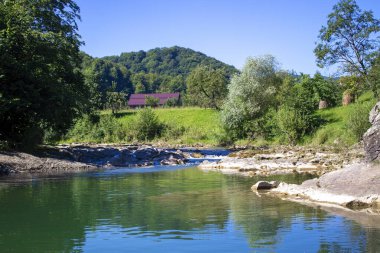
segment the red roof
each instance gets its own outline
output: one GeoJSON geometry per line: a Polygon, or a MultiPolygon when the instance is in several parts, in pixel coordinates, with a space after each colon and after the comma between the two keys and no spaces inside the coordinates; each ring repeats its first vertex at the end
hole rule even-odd
{"type": "Polygon", "coordinates": [[[180,93],[153,93],[151,94],[131,94],[130,98],[128,102],[128,106],[145,106],[146,104],[145,105],[146,96],[154,97],[155,98],[159,98],[159,105],[164,105],[168,99],[173,99],[171,98],[178,99],[179,99],[180,95],[180,93]]]}

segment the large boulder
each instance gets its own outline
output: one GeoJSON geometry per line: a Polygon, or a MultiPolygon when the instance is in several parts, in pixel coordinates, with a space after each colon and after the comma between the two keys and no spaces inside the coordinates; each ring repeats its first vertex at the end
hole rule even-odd
{"type": "Polygon", "coordinates": [[[262,190],[269,190],[275,188],[277,188],[279,184],[279,182],[275,181],[269,181],[271,182],[265,181],[258,181],[256,184],[251,187],[251,189],[255,191],[262,190]]]}
{"type": "Polygon", "coordinates": [[[373,161],[379,159],[380,151],[380,102],[378,102],[372,109],[370,112],[369,116],[369,120],[372,125],[363,136],[364,147],[366,154],[366,159],[369,161],[373,161]]]}

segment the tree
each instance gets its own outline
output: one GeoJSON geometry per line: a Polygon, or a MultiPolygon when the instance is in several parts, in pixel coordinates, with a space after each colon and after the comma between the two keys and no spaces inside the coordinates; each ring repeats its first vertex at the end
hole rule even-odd
{"type": "Polygon", "coordinates": [[[222,117],[222,121],[228,132],[238,138],[248,136],[253,137],[259,129],[257,123],[260,118],[263,117],[268,110],[275,102],[276,92],[282,80],[277,76],[278,68],[278,64],[273,56],[268,55],[263,57],[249,58],[248,59],[240,74],[233,76],[229,85],[228,86],[228,97],[223,106],[221,117],[222,117]]]}
{"type": "Polygon", "coordinates": [[[117,111],[124,107],[126,102],[126,94],[122,92],[107,92],[107,100],[106,107],[111,109],[112,113],[113,114],[117,113],[117,111]]]}
{"type": "Polygon", "coordinates": [[[190,104],[199,106],[208,107],[219,109],[227,95],[227,87],[228,81],[222,69],[213,69],[207,66],[199,66],[191,72],[186,80],[187,86],[187,94],[190,104]]]}
{"type": "Polygon", "coordinates": [[[338,85],[336,81],[335,81],[330,78],[326,78],[322,76],[319,72],[317,72],[312,79],[313,85],[317,96],[319,100],[326,101],[329,107],[330,106],[334,106],[338,104],[341,99],[341,89],[338,85]]]}
{"type": "Polygon", "coordinates": [[[377,91],[368,78],[368,72],[372,62],[379,50],[379,41],[375,36],[380,30],[380,20],[374,19],[372,11],[362,11],[357,4],[355,0],[340,0],[333,8],[333,12],[328,15],[327,27],[323,26],[320,31],[318,43],[314,51],[319,67],[323,67],[338,64],[342,67],[343,72],[362,76],[367,83],[367,86],[373,90],[375,96],[378,96],[377,91]]]}
{"type": "Polygon", "coordinates": [[[145,96],[145,104],[150,107],[157,107],[159,105],[160,99],[158,98],[156,98],[152,96],[145,96]]]}
{"type": "Polygon", "coordinates": [[[369,77],[372,84],[374,88],[374,89],[378,90],[380,87],[380,54],[374,61],[372,65],[371,69],[369,73],[369,77]]]}
{"type": "Polygon", "coordinates": [[[276,116],[277,128],[280,132],[280,136],[285,137],[286,141],[292,144],[294,144],[307,133],[313,132],[318,123],[318,119],[314,114],[317,108],[317,103],[319,98],[317,91],[316,80],[320,82],[321,76],[314,79],[307,75],[301,75],[295,83],[290,89],[290,91],[284,101],[284,103],[280,106],[276,116]]]}
{"type": "Polygon", "coordinates": [[[6,141],[14,146],[24,147],[41,142],[44,129],[50,129],[62,134],[71,124],[73,119],[86,110],[88,98],[87,90],[83,83],[80,67],[79,47],[81,43],[76,21],[80,19],[79,8],[72,0],[60,0],[50,1],[36,0],[32,1],[26,0],[0,1],[0,140],[6,141]]]}

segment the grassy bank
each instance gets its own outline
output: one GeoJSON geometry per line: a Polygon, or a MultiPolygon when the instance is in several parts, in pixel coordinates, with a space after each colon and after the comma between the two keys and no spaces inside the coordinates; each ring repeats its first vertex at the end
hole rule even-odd
{"type": "MultiPolygon", "coordinates": [[[[97,118],[86,118],[79,120],[62,142],[66,143],[75,142],[98,143],[137,143],[168,144],[173,145],[177,144],[192,145],[197,145],[220,146],[225,138],[225,134],[221,125],[219,112],[215,110],[192,107],[186,107],[182,108],[160,108],[152,110],[157,117],[160,130],[159,136],[150,141],[138,139],[140,129],[138,124],[139,110],[127,110],[119,111],[116,115],[112,115],[111,111],[101,111],[97,118]]],[[[325,145],[348,146],[355,144],[359,141],[363,130],[369,127],[368,122],[368,113],[376,101],[372,98],[372,94],[366,93],[359,98],[357,102],[348,106],[341,106],[317,111],[317,115],[321,121],[321,125],[310,134],[304,137],[299,144],[302,145],[325,145]]],[[[263,140],[259,138],[253,141],[249,140],[237,140],[236,145],[245,145],[282,144],[279,137],[271,140],[263,140]]]]}
{"type": "MultiPolygon", "coordinates": [[[[156,115],[159,122],[164,126],[160,137],[150,141],[143,141],[150,143],[184,144],[191,145],[202,144],[214,146],[219,145],[219,139],[223,132],[220,122],[219,112],[215,110],[192,107],[186,107],[184,108],[159,108],[153,110],[156,115]]],[[[82,142],[99,143],[103,142],[122,143],[128,143],[139,142],[136,138],[138,129],[136,129],[138,118],[137,119],[139,110],[125,110],[119,111],[113,118],[110,110],[100,111],[100,118],[96,119],[98,124],[93,125],[87,120],[80,120],[69,133],[67,138],[61,142],[82,142]]]]}

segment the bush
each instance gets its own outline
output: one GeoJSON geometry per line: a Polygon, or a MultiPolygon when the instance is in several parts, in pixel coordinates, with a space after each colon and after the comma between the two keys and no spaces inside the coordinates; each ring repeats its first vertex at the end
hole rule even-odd
{"type": "Polygon", "coordinates": [[[308,121],[307,117],[295,109],[286,106],[282,106],[277,113],[278,130],[279,129],[281,135],[285,138],[287,143],[294,144],[302,137],[303,137],[308,127],[308,121]]]}
{"type": "Polygon", "coordinates": [[[103,116],[95,115],[87,115],[82,118],[78,120],[72,129],[68,132],[67,136],[71,141],[86,142],[94,142],[98,143],[107,142],[119,142],[124,140],[127,134],[127,130],[117,120],[114,115],[101,115],[103,116]]]}
{"type": "Polygon", "coordinates": [[[137,131],[137,139],[141,141],[151,140],[157,137],[161,137],[159,136],[163,133],[164,125],[159,121],[157,116],[152,109],[148,108],[144,108],[138,112],[135,127],[137,131]]]}
{"type": "Polygon", "coordinates": [[[371,102],[366,102],[364,103],[357,103],[352,106],[352,109],[347,122],[347,127],[355,136],[357,140],[357,141],[361,140],[363,135],[368,129],[371,125],[369,122],[368,117],[369,117],[369,113],[373,105],[371,102]]]}

